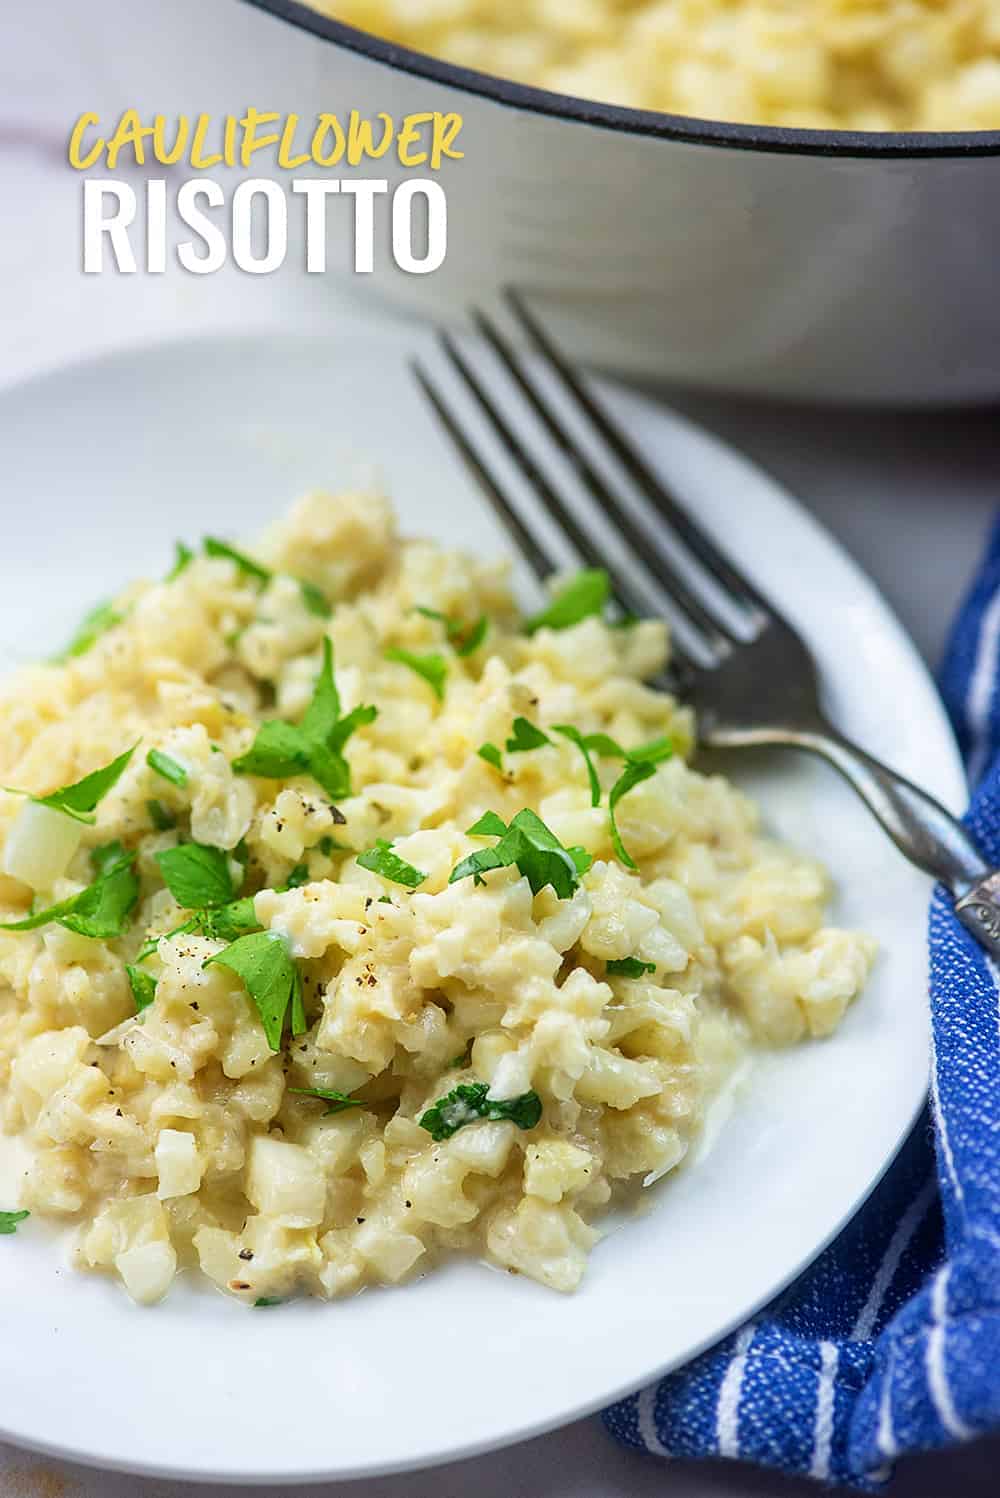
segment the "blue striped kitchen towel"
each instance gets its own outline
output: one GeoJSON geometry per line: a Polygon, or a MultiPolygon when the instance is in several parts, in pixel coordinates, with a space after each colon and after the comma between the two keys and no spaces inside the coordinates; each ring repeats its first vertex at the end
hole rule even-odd
{"type": "MultiPolygon", "coordinates": [[[[1000,974],[955,918],[944,893],[933,897],[929,927],[933,1048],[931,1095],[927,1114],[864,1209],[804,1276],[739,1332],[658,1384],[613,1406],[604,1416],[611,1432],[630,1447],[677,1458],[732,1457],[871,1491],[885,1483],[897,1456],[969,1439],[1000,1426],[1000,974]]],[[[985,562],[957,620],[942,675],[942,689],[976,788],[967,821],[987,858],[1000,866],[1000,524],[996,525],[985,562]]]]}

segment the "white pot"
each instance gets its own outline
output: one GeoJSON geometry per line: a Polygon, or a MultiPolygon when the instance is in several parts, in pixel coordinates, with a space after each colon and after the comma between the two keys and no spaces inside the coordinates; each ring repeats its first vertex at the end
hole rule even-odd
{"type": "MultiPolygon", "coordinates": [[[[437,63],[327,20],[291,0],[102,0],[98,23],[80,29],[81,58],[98,43],[101,56],[79,105],[112,110],[139,104],[166,110],[242,111],[248,104],[297,113],[454,110],[464,115],[464,161],[446,166],[440,177],[449,197],[449,253],[445,266],[431,277],[408,276],[384,267],[364,284],[434,318],[455,319],[468,303],[489,303],[505,283],[530,293],[577,356],[627,374],[666,377],[703,386],[794,397],[911,404],[983,401],[1000,396],[1000,134],[861,136],[717,125],[566,100],[437,63]]],[[[387,175],[380,163],[366,175],[387,175]]]]}

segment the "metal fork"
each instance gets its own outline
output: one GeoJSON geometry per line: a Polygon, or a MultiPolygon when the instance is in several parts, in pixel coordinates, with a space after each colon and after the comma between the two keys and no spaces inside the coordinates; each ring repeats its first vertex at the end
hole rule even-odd
{"type": "MultiPolygon", "coordinates": [[[[608,571],[617,608],[631,614],[648,613],[649,590],[638,582],[643,568],[671,602],[691,649],[674,639],[671,686],[695,707],[700,745],[722,749],[777,744],[823,757],[855,788],[899,850],[952,892],[958,917],[993,956],[1000,956],[1000,871],[991,868],[961,823],[932,796],[845,738],[823,714],[815,663],[798,633],[697,523],[578,376],[521,297],[507,291],[507,305],[539,358],[538,364],[628,476],[643,502],[627,506],[575,437],[532,366],[523,365],[495,323],[481,312],[473,315],[476,327],[524,401],[570,465],[582,491],[614,524],[635,555],[626,567],[603,557],[590,531],[516,433],[502,403],[450,333],[439,334],[443,350],[490,428],[529,484],[550,520],[585,563],[608,571]],[[687,569],[677,565],[678,542],[689,560],[687,569]]],[[[537,528],[512,501],[484,446],[422,363],[412,369],[452,442],[475,476],[515,546],[541,582],[559,569],[537,528]]]]}
{"type": "MultiPolygon", "coordinates": [[[[547,390],[514,351],[494,322],[480,312],[473,313],[475,326],[529,408],[569,463],[584,492],[609,518],[635,554],[627,567],[603,557],[589,528],[565,502],[555,482],[519,438],[502,404],[451,334],[439,334],[444,352],[486,422],[530,485],[550,519],[586,565],[606,569],[617,607],[630,614],[648,613],[649,590],[637,581],[644,568],[671,602],[690,649],[674,638],[670,685],[695,707],[700,745],[712,748],[777,745],[813,752],[828,761],[853,786],[904,856],[951,891],[960,920],[990,952],[1000,957],[1000,873],[985,862],[965,828],[934,798],[846,739],[823,715],[816,667],[808,648],[771,599],[766,598],[718,547],[670,492],[637,448],[600,405],[519,295],[508,291],[507,304],[550,378],[628,475],[643,502],[627,506],[572,433],[547,390]],[[678,541],[688,558],[687,569],[675,561],[678,541]]],[[[425,365],[415,361],[414,372],[433,409],[516,546],[541,581],[559,570],[536,526],[516,507],[484,448],[425,365]]]]}

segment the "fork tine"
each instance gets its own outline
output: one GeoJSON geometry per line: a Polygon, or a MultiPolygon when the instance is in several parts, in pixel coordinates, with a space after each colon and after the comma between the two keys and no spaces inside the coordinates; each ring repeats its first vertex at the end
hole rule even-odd
{"type": "Polygon", "coordinates": [[[645,460],[618,425],[598,405],[570,365],[514,288],[507,287],[504,294],[507,302],[522,328],[637,485],[668,520],[677,534],[710,575],[739,603],[768,618],[776,612],[750,582],[714,544],[681,504],[670,495],[660,478],[650,469],[645,460]]]}
{"type": "MultiPolygon", "coordinates": [[[[617,602],[628,612],[641,616],[649,612],[649,602],[621,571],[602,556],[539,466],[519,440],[507,420],[489,396],[483,383],[449,333],[441,332],[439,340],[449,359],[494,431],[531,485],[548,512],[556,521],[582,558],[591,566],[608,572],[617,602]]],[[[713,659],[717,658],[713,638],[707,637],[692,620],[690,627],[703,648],[713,659]]],[[[673,655],[682,664],[693,671],[699,664],[674,642],[673,655]]]]}
{"type": "Polygon", "coordinates": [[[495,514],[517,549],[526,560],[539,581],[543,582],[559,569],[540,542],[525,526],[519,514],[507,498],[498,481],[474,448],[458,422],[417,360],[411,360],[411,369],[419,385],[451,440],[490,502],[495,514]]]}
{"type": "Polygon", "coordinates": [[[555,443],[570,461],[598,504],[614,521],[650,571],[665,588],[674,604],[694,623],[717,652],[725,651],[727,643],[739,644],[739,636],[692,592],[673,562],[662,548],[660,538],[653,529],[641,526],[624,506],[553,412],[548,402],[522,369],[510,346],[491,320],[475,309],[471,314],[475,325],[517,385],[555,443]]]}
{"type": "MultiPolygon", "coordinates": [[[[538,539],[529,530],[486,463],[479,455],[456,417],[419,362],[413,359],[410,367],[417,382],[454,446],[485,494],[498,519],[516,548],[530,565],[539,581],[543,582],[559,569],[538,539]]],[[[665,673],[667,687],[678,695],[688,695],[701,669],[672,636],[671,643],[671,659],[665,673]]]]}

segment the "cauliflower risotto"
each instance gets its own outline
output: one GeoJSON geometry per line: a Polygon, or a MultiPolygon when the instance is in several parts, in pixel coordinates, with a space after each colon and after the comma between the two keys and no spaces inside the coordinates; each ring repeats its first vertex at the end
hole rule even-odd
{"type": "Polygon", "coordinates": [[[137,1302],[155,1302],[185,1266],[253,1306],[304,1293],[330,1298],[422,1273],[456,1249],[566,1292],[580,1283],[602,1207],[675,1169],[697,1136],[710,1102],[753,1044],[779,1046],[831,1032],[863,985],[874,951],[869,938],[825,925],[829,881],[815,860],[767,840],[751,803],[724,779],[690,769],[691,711],[651,685],[669,654],[663,624],[608,618],[606,577],[595,570],[561,582],[543,612],[525,620],[512,602],[505,568],[397,536],[391,508],[378,495],[307,496],[247,554],[217,539],[181,548],[168,578],[133,585],[91,615],[59,661],[18,671],[1,689],[0,825],[0,1069],[5,1127],[30,1145],[20,1208],[73,1224],[76,1264],[117,1275],[137,1302]]]}
{"type": "Polygon", "coordinates": [[[991,0],[695,0],[418,0],[309,0],[316,10],[455,64],[568,94],[632,107],[719,120],[807,128],[872,131],[1000,129],[1000,4],[991,0]]]}

